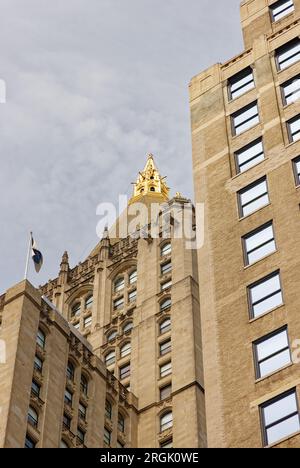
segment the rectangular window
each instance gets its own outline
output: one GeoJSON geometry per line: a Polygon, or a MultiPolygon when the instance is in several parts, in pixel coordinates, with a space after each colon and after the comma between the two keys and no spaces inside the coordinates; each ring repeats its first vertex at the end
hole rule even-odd
{"type": "Polygon", "coordinates": [[[265,446],[275,443],[299,431],[300,429],[300,422],[298,404],[296,389],[293,390],[277,397],[267,402],[260,407],[265,446]]]}
{"type": "Polygon", "coordinates": [[[130,377],[130,363],[120,368],[120,380],[122,380],[126,378],[130,377]]]}
{"type": "Polygon", "coordinates": [[[294,11],[294,4],[293,0],[280,0],[270,6],[271,17],[273,22],[276,22],[294,11]]]}
{"type": "Polygon", "coordinates": [[[300,185],[300,157],[299,157],[294,160],[293,161],[293,166],[294,170],[295,180],[297,186],[300,185]]]}
{"type": "Polygon", "coordinates": [[[283,304],[283,298],[280,277],[280,273],[277,271],[255,283],[248,288],[249,303],[250,309],[250,317],[254,318],[258,317],[283,304]]]}
{"type": "Polygon", "coordinates": [[[277,67],[279,71],[285,69],[300,60],[300,39],[298,38],[297,38],[277,49],[276,54],[277,67]]]}
{"type": "Polygon", "coordinates": [[[168,362],[160,367],[160,377],[162,378],[167,376],[171,374],[172,372],[172,366],[171,362],[168,362]]]}
{"type": "Polygon", "coordinates": [[[41,386],[35,381],[32,381],[31,389],[31,393],[36,396],[39,397],[40,395],[41,386]]]}
{"type": "Polygon", "coordinates": [[[86,328],[90,326],[91,326],[92,322],[92,316],[88,316],[90,317],[86,317],[84,320],[84,327],[86,328]]]}
{"type": "Polygon", "coordinates": [[[262,378],[278,370],[291,363],[291,356],[288,335],[287,327],[279,330],[262,338],[254,343],[254,350],[256,365],[256,378],[262,378]]]}
{"type": "Polygon", "coordinates": [[[243,237],[245,260],[245,264],[250,265],[259,260],[272,253],[276,251],[276,245],[275,243],[273,226],[272,222],[270,222],[250,233],[243,237]]]}
{"type": "Polygon", "coordinates": [[[170,280],[166,282],[161,284],[161,291],[164,291],[168,289],[172,286],[172,281],[170,280]]]}
{"type": "Polygon", "coordinates": [[[239,209],[239,213],[241,217],[247,216],[261,208],[269,204],[269,197],[268,193],[267,180],[265,176],[263,178],[251,184],[245,188],[238,192],[239,209]]]}
{"type": "Polygon", "coordinates": [[[161,388],[160,389],[160,400],[164,400],[170,397],[172,392],[172,385],[170,384],[161,388]]]}
{"type": "Polygon", "coordinates": [[[128,301],[131,303],[136,301],[137,295],[137,290],[133,290],[135,291],[131,291],[128,295],[128,301]]]}
{"type": "Polygon", "coordinates": [[[77,441],[78,439],[79,443],[84,444],[85,438],[85,432],[83,431],[79,428],[77,430],[77,441]]]}
{"type": "Polygon", "coordinates": [[[172,270],[172,265],[171,261],[166,263],[162,265],[161,266],[161,275],[164,275],[170,273],[172,270]]]}
{"type": "Polygon", "coordinates": [[[85,421],[86,419],[87,408],[83,405],[84,404],[79,403],[79,416],[81,419],[85,421]]]}
{"type": "Polygon", "coordinates": [[[281,85],[281,90],[283,102],[284,105],[288,105],[296,101],[300,98],[300,77],[299,75],[281,85]]]}
{"type": "Polygon", "coordinates": [[[260,162],[264,160],[265,156],[264,155],[264,151],[262,139],[258,139],[248,145],[235,153],[236,169],[238,173],[242,173],[246,171],[260,162]]]}
{"type": "Polygon", "coordinates": [[[110,446],[111,442],[111,432],[106,428],[104,428],[104,443],[109,446],[110,446]]]}
{"type": "Polygon", "coordinates": [[[64,400],[65,402],[68,406],[72,406],[73,396],[71,392],[70,391],[66,389],[65,392],[64,400]]]}
{"type": "Polygon", "coordinates": [[[228,89],[229,93],[229,99],[233,100],[247,92],[255,87],[253,72],[252,68],[248,66],[248,68],[235,75],[229,79],[229,85],[228,89]]]}
{"type": "Polygon", "coordinates": [[[34,449],[36,447],[36,443],[27,433],[26,435],[25,444],[25,448],[32,449],[34,449]]]}
{"type": "Polygon", "coordinates": [[[298,141],[300,138],[300,115],[299,115],[294,118],[288,121],[287,124],[289,139],[290,143],[292,143],[298,141]]]}
{"type": "Polygon", "coordinates": [[[105,414],[106,418],[111,419],[112,419],[112,407],[111,403],[107,400],[106,399],[105,406],[105,414]]]}
{"type": "Polygon", "coordinates": [[[39,372],[41,373],[43,368],[43,362],[36,354],[34,361],[34,369],[39,372]]]}
{"type": "Polygon", "coordinates": [[[233,135],[239,135],[254,126],[259,123],[259,114],[257,102],[255,102],[234,113],[231,118],[232,120],[232,127],[233,135]]]}
{"type": "Polygon", "coordinates": [[[123,308],[124,306],[124,298],[122,297],[120,298],[115,300],[114,303],[114,310],[119,310],[123,308]]]}
{"type": "Polygon", "coordinates": [[[65,414],[63,416],[63,426],[68,430],[70,429],[71,425],[71,418],[65,414]]]}
{"type": "Polygon", "coordinates": [[[171,352],[171,341],[170,339],[160,344],[160,356],[163,356],[171,352]]]}

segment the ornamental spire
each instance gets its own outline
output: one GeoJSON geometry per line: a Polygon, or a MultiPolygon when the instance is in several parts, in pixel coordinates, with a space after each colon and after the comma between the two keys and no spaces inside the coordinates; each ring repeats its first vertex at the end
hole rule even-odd
{"type": "Polygon", "coordinates": [[[155,164],[153,155],[149,153],[147,162],[145,167],[143,171],[139,173],[136,184],[134,182],[134,191],[133,196],[130,201],[129,204],[139,201],[142,197],[146,196],[150,196],[156,198],[161,198],[161,201],[167,201],[169,198],[169,189],[165,181],[166,177],[162,177],[159,172],[155,164]]]}

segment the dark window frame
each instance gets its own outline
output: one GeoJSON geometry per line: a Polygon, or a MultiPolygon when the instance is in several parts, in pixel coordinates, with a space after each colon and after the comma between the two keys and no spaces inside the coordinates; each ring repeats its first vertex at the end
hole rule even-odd
{"type": "Polygon", "coordinates": [[[296,132],[298,133],[293,134],[291,130],[291,126],[294,122],[299,121],[300,121],[300,114],[297,114],[296,116],[291,119],[290,119],[286,122],[288,135],[288,139],[290,144],[294,143],[298,141],[299,141],[299,139],[295,140],[293,138],[296,134],[300,133],[300,129],[296,132]]]}
{"type": "Polygon", "coordinates": [[[26,432],[25,441],[24,447],[27,448],[36,448],[37,443],[36,440],[35,440],[27,433],[26,432]],[[28,442],[33,446],[28,447],[28,442]]]}
{"type": "MultiPolygon", "coordinates": [[[[269,9],[270,11],[271,20],[273,23],[277,23],[277,22],[282,20],[286,18],[288,15],[292,14],[295,10],[295,5],[293,0],[293,5],[294,9],[281,18],[277,19],[276,20],[276,16],[274,16],[274,7],[279,6],[280,6],[281,3],[283,6],[286,0],[278,0],[278,1],[270,5],[269,9]]],[[[283,11],[287,10],[291,7],[290,6],[283,10],[283,11]]]]}
{"type": "MultiPolygon", "coordinates": [[[[263,138],[259,137],[240,149],[235,152],[234,155],[236,172],[237,174],[241,174],[245,172],[250,169],[250,168],[243,172],[241,171],[241,167],[247,164],[251,161],[257,158],[262,155],[263,155],[265,160],[265,155],[263,138]],[[239,164],[238,160],[238,156],[260,142],[262,143],[262,149],[263,149],[262,153],[258,153],[257,155],[253,156],[245,162],[241,164],[239,164]]],[[[254,164],[251,168],[256,166],[254,164]]]]}
{"type": "MultiPolygon", "coordinates": [[[[295,37],[295,38],[288,42],[289,43],[284,44],[278,48],[276,49],[275,54],[276,67],[278,72],[279,72],[288,68],[296,63],[298,62],[296,62],[284,68],[281,68],[281,65],[279,60],[279,56],[287,52],[295,44],[300,44],[300,40],[299,37],[295,37]]],[[[299,61],[300,59],[300,52],[296,53],[298,54],[293,54],[295,55],[299,54],[299,61]]]]}
{"type": "MultiPolygon", "coordinates": [[[[260,365],[265,362],[278,355],[285,351],[289,350],[290,356],[290,362],[292,362],[291,345],[289,337],[288,329],[288,324],[258,339],[253,342],[253,353],[254,357],[255,371],[256,379],[266,378],[267,376],[262,377],[261,372],[260,365]],[[265,342],[283,332],[286,332],[288,342],[288,346],[271,354],[263,359],[259,361],[257,346],[265,342]]],[[[277,372],[282,368],[279,368],[273,372],[277,372]]]]}
{"type": "Polygon", "coordinates": [[[124,365],[119,368],[119,374],[120,380],[124,380],[129,377],[130,377],[131,373],[131,364],[130,362],[124,365]],[[127,367],[127,371],[123,375],[122,372],[125,368],[126,369],[127,367]]]}
{"type": "Polygon", "coordinates": [[[299,419],[299,426],[300,424],[300,420],[299,403],[298,399],[297,388],[295,387],[277,396],[272,399],[267,401],[260,405],[259,410],[260,408],[260,414],[262,434],[263,445],[266,447],[269,445],[267,433],[268,429],[276,426],[283,422],[288,420],[297,415],[298,415],[299,419]],[[264,409],[291,395],[295,395],[296,399],[295,397],[297,408],[297,412],[292,413],[278,420],[271,424],[267,425],[266,424],[264,413],[264,409]]]}
{"type": "Polygon", "coordinates": [[[242,135],[243,134],[249,130],[253,128],[260,123],[260,114],[259,109],[258,100],[254,101],[235,112],[230,116],[231,120],[231,125],[232,133],[233,137],[242,135]],[[257,107],[257,113],[256,115],[249,118],[244,121],[236,126],[235,127],[234,121],[235,119],[245,113],[249,110],[255,107],[257,107]],[[237,133],[237,128],[252,120],[258,116],[259,118],[259,122],[248,128],[240,133],[237,133]]]}
{"type": "Polygon", "coordinates": [[[233,100],[237,99],[253,89],[255,89],[256,86],[254,74],[254,70],[252,66],[248,66],[228,79],[228,87],[227,85],[228,93],[228,97],[229,101],[233,101],[233,100]],[[240,89],[244,88],[247,84],[249,84],[253,82],[254,86],[249,90],[248,90],[236,97],[233,97],[232,92],[232,85],[240,81],[250,75],[252,75],[252,80],[251,80],[247,83],[236,90],[237,91],[240,89]]]}
{"type": "Polygon", "coordinates": [[[299,163],[300,163],[300,155],[292,160],[294,176],[295,178],[295,182],[297,187],[300,186],[300,168],[298,174],[296,164],[299,163]]]}
{"type": "Polygon", "coordinates": [[[277,251],[277,247],[276,243],[274,225],[273,220],[272,220],[268,222],[267,222],[246,234],[246,235],[242,236],[242,241],[244,258],[244,262],[245,266],[249,266],[263,259],[265,257],[261,257],[259,260],[255,260],[255,262],[251,263],[249,261],[249,255],[266,245],[274,241],[275,245],[275,250],[271,253],[266,255],[268,256],[276,252],[277,251]],[[253,248],[249,251],[247,251],[246,242],[246,240],[250,238],[258,233],[263,231],[269,227],[272,226],[273,234],[273,238],[272,238],[253,248]]]}
{"type": "Polygon", "coordinates": [[[103,439],[105,444],[109,446],[111,445],[111,438],[112,434],[110,430],[106,427],[104,428],[103,439]],[[106,435],[107,433],[108,437],[106,437],[106,435]]]}
{"type": "MultiPolygon", "coordinates": [[[[284,89],[285,91],[285,87],[289,86],[294,81],[298,78],[300,82],[300,75],[300,74],[297,75],[284,82],[280,85],[280,88],[283,105],[285,107],[292,104],[298,100],[300,99],[300,97],[296,100],[291,103],[287,103],[287,98],[291,95],[288,95],[286,96],[284,89]]],[[[299,84],[299,92],[300,90],[300,83],[299,84]]]]}
{"type": "Polygon", "coordinates": [[[249,216],[254,213],[258,210],[270,204],[269,192],[267,176],[266,175],[253,182],[237,192],[239,217],[242,218],[246,216],[249,216]],[[241,196],[247,192],[248,191],[262,183],[262,182],[266,182],[267,187],[267,191],[261,195],[255,198],[243,205],[242,204],[241,196]],[[243,212],[244,208],[249,205],[262,198],[267,195],[268,195],[269,200],[267,204],[263,205],[252,212],[248,215],[245,215],[243,212]]]}
{"type": "Polygon", "coordinates": [[[41,385],[33,379],[31,385],[31,393],[35,396],[39,398],[40,398],[41,390],[41,385]],[[38,391],[37,391],[32,387],[36,386],[38,389],[38,391]]]}
{"type": "Polygon", "coordinates": [[[254,312],[254,307],[258,304],[264,301],[269,298],[274,296],[280,292],[282,296],[282,305],[284,304],[284,300],[282,284],[282,283],[280,271],[279,269],[265,276],[259,280],[247,286],[248,303],[249,307],[249,312],[250,320],[260,317],[262,316],[259,316],[255,317],[254,312]],[[272,293],[265,296],[258,301],[253,303],[251,297],[251,290],[255,287],[260,285],[264,283],[270,279],[277,276],[278,276],[280,284],[280,289],[273,292],[272,293]]]}

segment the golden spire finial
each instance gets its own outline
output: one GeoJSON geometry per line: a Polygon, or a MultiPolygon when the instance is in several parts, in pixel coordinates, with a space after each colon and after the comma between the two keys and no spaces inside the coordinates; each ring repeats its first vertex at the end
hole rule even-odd
{"type": "Polygon", "coordinates": [[[140,200],[142,197],[147,195],[162,199],[162,201],[167,201],[169,198],[169,189],[165,182],[165,177],[161,176],[155,164],[153,154],[149,154],[144,170],[140,172],[136,183],[134,183],[134,193],[129,203],[132,203],[140,200]]]}

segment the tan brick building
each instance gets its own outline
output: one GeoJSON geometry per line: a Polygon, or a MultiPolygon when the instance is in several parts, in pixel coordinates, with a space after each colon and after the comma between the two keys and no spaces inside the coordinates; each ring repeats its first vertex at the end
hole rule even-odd
{"type": "Polygon", "coordinates": [[[208,447],[300,447],[299,401],[300,397],[300,367],[292,357],[293,347],[299,346],[300,332],[299,298],[300,270],[300,192],[300,99],[300,0],[249,0],[240,4],[245,48],[242,54],[223,64],[217,64],[192,79],[190,89],[194,176],[196,203],[205,203],[205,238],[203,247],[198,252],[199,277],[208,447]]]}
{"type": "MultiPolygon", "coordinates": [[[[106,230],[103,238],[85,261],[74,268],[70,269],[67,252],[63,256],[58,277],[37,291],[27,282],[20,283],[0,298],[0,343],[6,343],[6,364],[0,364],[0,447],[126,447],[163,448],[172,447],[206,447],[206,438],[198,282],[197,252],[186,248],[184,239],[174,237],[172,223],[168,236],[158,221],[158,238],[150,236],[151,223],[139,226],[150,233],[144,236],[111,237],[106,230]]],[[[164,213],[191,203],[178,194],[169,201],[169,190],[156,168],[153,157],[149,156],[146,167],[137,180],[127,212],[131,220],[130,207],[136,202],[143,203],[149,210],[153,202],[165,203],[164,213]]],[[[123,214],[115,225],[119,231],[123,214]]]]}

